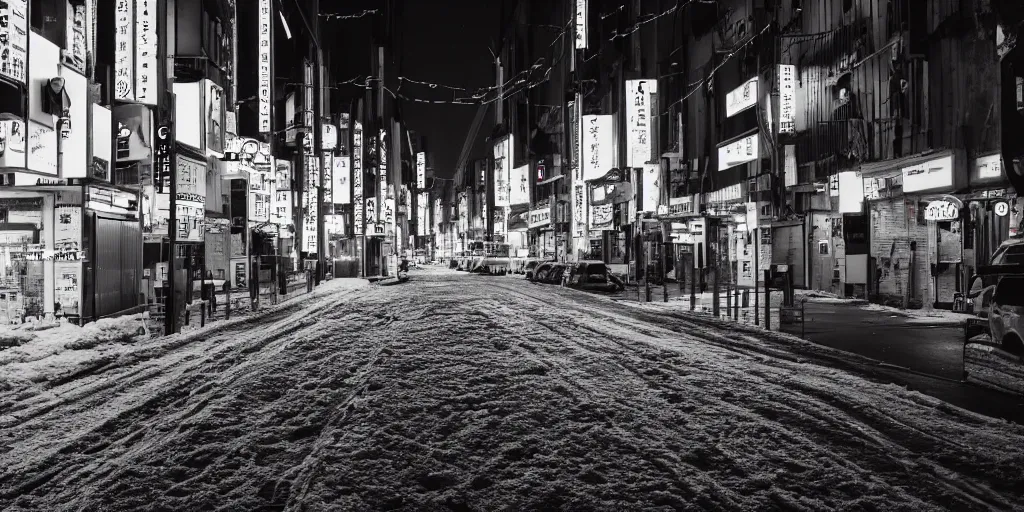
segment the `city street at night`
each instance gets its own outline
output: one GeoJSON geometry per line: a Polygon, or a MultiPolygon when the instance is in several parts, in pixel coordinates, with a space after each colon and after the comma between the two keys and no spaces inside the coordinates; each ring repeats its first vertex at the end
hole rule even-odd
{"type": "MultiPolygon", "coordinates": [[[[338,510],[659,509],[1011,509],[1021,503],[1024,427],[967,411],[908,389],[881,374],[865,379],[866,360],[780,334],[759,334],[681,314],[672,314],[516,278],[476,276],[428,266],[412,270],[408,284],[381,288],[356,279],[338,279],[256,316],[218,323],[191,334],[149,339],[105,352],[105,364],[87,372],[46,373],[60,352],[35,360],[8,350],[0,361],[0,507],[5,510],[234,509],[338,510]]],[[[92,352],[80,349],[82,365],[92,352]]]]}

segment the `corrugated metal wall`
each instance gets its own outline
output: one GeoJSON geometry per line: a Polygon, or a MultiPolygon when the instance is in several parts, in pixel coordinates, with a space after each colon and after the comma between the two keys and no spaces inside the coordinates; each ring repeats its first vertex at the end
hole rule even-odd
{"type": "Polygon", "coordinates": [[[120,312],[132,308],[140,303],[140,292],[142,237],[138,220],[125,220],[103,217],[97,214],[95,224],[95,253],[93,257],[95,264],[95,316],[100,317],[120,312]]]}

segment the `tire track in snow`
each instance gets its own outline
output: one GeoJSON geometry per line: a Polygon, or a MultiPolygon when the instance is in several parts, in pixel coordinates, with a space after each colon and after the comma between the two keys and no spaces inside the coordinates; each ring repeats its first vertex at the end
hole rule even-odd
{"type": "MultiPolygon", "coordinates": [[[[909,428],[882,414],[870,415],[857,406],[842,402],[832,395],[823,395],[820,389],[806,386],[797,390],[815,398],[814,405],[826,404],[831,415],[813,415],[814,409],[808,408],[803,414],[810,414],[829,426],[814,432],[815,443],[806,443],[807,447],[820,452],[820,446],[828,445],[837,432],[874,445],[880,456],[886,453],[898,453],[906,457],[915,457],[921,450],[908,449],[905,444],[909,442],[914,444],[912,435],[922,431],[909,428]]],[[[948,468],[920,458],[916,463],[908,463],[905,459],[890,457],[902,468],[908,471],[926,471],[950,493],[959,498],[964,506],[1010,508],[1011,502],[988,486],[964,482],[956,472],[948,468]]],[[[600,317],[635,328],[642,335],[637,340],[647,337],[657,337],[658,329],[675,335],[674,329],[660,329],[651,327],[665,322],[650,315],[636,315],[645,322],[607,311],[607,305],[599,307],[593,302],[582,304],[572,297],[573,301],[559,304],[561,314],[568,310],[581,317],[600,317]]],[[[718,336],[704,329],[686,334],[697,341],[709,342],[718,347],[740,353],[763,364],[768,363],[760,355],[770,355],[760,350],[743,350],[749,347],[730,347],[724,343],[740,341],[726,336],[718,336]],[[716,342],[708,338],[727,339],[716,342]]],[[[514,293],[541,304],[549,302],[552,297],[564,294],[565,290],[556,290],[547,296],[527,293],[505,281],[497,286],[510,293],[514,293]]],[[[749,415],[749,409],[733,406],[729,412],[738,416],[749,415]]],[[[855,451],[844,451],[840,460],[849,462],[859,454],[855,451]]],[[[576,327],[597,333],[608,324],[602,324],[597,328],[576,327]]],[[[791,390],[785,390],[786,399],[797,398],[791,390]]],[[[862,474],[870,473],[851,464],[850,468],[862,474]]],[[[625,343],[612,340],[621,349],[628,349],[625,343]]],[[[605,350],[607,356],[614,357],[617,351],[605,350]]],[[[793,428],[774,421],[782,429],[793,428]]],[[[622,333],[608,332],[614,337],[621,337],[622,333]]],[[[643,376],[639,369],[633,368],[635,374],[643,376]]],[[[793,362],[793,358],[783,358],[788,362],[793,362]]]]}

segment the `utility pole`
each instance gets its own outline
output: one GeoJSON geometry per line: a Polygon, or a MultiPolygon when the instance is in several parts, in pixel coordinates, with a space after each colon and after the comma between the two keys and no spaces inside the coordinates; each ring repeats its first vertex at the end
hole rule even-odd
{"type": "MultiPolygon", "coordinates": [[[[325,162],[322,144],[322,116],[323,112],[322,99],[322,49],[317,45],[314,49],[313,106],[314,110],[313,143],[314,153],[319,162],[316,194],[317,216],[317,236],[315,285],[319,285],[325,271],[324,250],[325,241],[324,190],[326,184],[323,179],[325,162]]],[[[318,40],[320,20],[318,15],[313,26],[318,40]]]]}

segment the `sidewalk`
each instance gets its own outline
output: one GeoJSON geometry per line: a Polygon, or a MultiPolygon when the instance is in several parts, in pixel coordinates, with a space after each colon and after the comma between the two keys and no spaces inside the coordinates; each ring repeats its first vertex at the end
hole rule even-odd
{"type": "MultiPolygon", "coordinates": [[[[727,296],[726,289],[721,289],[719,297],[719,318],[724,319],[733,319],[743,324],[765,326],[765,308],[767,295],[762,287],[755,293],[753,288],[731,289],[731,297],[727,296]],[[728,309],[731,303],[733,309],[728,309]]],[[[688,284],[681,292],[678,283],[669,283],[667,287],[651,285],[651,304],[660,303],[671,309],[689,311],[712,315],[714,310],[714,294],[711,290],[695,294],[692,301],[688,284]],[[667,303],[665,299],[667,293],[667,303]]],[[[783,303],[783,292],[776,290],[770,290],[770,307],[769,328],[776,331],[780,330],[780,309],[783,303]]],[[[646,303],[646,287],[627,284],[625,291],[612,294],[612,300],[637,302],[639,293],[639,302],[646,303]]]]}

